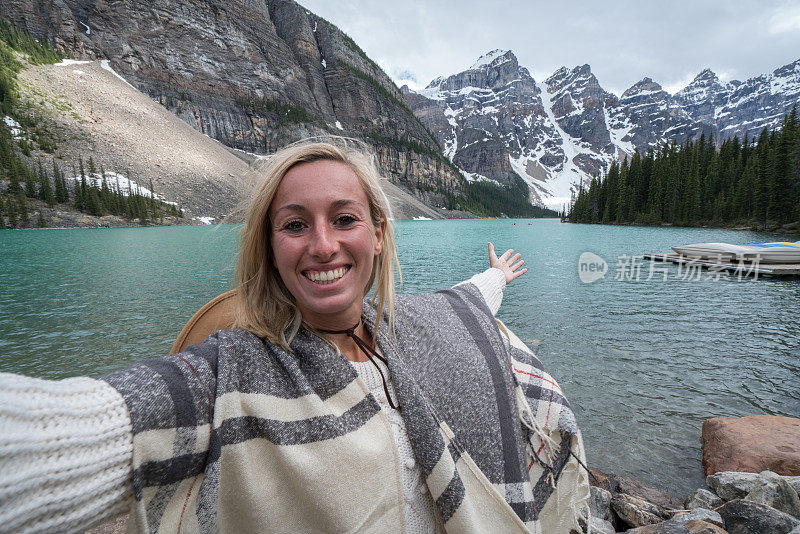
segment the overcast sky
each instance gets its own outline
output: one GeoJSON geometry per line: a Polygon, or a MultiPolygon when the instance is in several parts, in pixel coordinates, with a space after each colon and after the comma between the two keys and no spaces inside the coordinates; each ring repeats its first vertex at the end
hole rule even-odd
{"type": "Polygon", "coordinates": [[[304,7],[330,21],[344,31],[400,85],[406,83],[413,88],[422,88],[436,77],[466,70],[480,55],[494,49],[511,49],[539,83],[563,65],[571,67],[588,63],[603,88],[618,94],[647,75],[672,93],[690,82],[703,68],[710,67],[724,81],[746,78],[769,72],[800,58],[800,1],[675,0],[631,1],[552,0],[546,1],[402,0],[398,3],[375,0],[299,0],[304,7]]]}

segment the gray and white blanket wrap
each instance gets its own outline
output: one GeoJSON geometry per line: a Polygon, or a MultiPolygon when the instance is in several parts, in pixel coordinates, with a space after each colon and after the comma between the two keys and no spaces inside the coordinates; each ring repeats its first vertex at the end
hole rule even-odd
{"type": "MultiPolygon", "coordinates": [[[[220,331],[178,355],[147,361],[103,378],[123,395],[132,418],[134,437],[134,502],[132,529],[147,532],[400,532],[404,521],[402,488],[395,445],[386,415],[346,359],[323,340],[301,328],[288,352],[242,330],[220,331]]],[[[386,321],[377,330],[376,341],[386,358],[412,447],[437,508],[438,520],[448,532],[569,532],[586,513],[587,478],[577,459],[584,461],[583,447],[574,414],[559,387],[525,345],[492,316],[475,285],[465,284],[433,294],[398,296],[393,336],[386,321]]],[[[370,330],[374,330],[375,309],[365,300],[363,320],[370,330]]]]}

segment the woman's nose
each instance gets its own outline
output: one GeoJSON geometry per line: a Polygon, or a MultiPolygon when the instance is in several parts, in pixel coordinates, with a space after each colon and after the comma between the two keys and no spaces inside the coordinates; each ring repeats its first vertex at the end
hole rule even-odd
{"type": "Polygon", "coordinates": [[[328,260],[338,252],[339,248],[339,244],[334,231],[326,225],[317,225],[314,229],[309,249],[309,253],[314,257],[323,260],[328,260]]]}

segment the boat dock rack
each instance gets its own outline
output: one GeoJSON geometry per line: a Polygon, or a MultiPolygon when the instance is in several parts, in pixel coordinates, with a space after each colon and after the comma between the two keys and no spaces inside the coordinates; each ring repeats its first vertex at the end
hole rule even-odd
{"type": "Polygon", "coordinates": [[[676,253],[653,253],[643,255],[644,260],[667,262],[684,265],[698,266],[707,269],[728,271],[745,275],[756,276],[800,276],[800,264],[788,264],[749,262],[739,263],[741,262],[715,261],[703,260],[680,255],[676,253]]]}

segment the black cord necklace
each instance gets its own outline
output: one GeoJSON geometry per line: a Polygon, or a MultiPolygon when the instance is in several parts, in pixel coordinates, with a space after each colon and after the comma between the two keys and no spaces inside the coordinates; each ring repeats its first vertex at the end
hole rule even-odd
{"type": "Polygon", "coordinates": [[[388,368],[388,361],[373,349],[361,338],[355,334],[355,330],[361,323],[360,317],[359,320],[353,327],[342,330],[327,330],[316,328],[319,332],[331,334],[345,334],[351,338],[377,369],[382,378],[384,391],[390,407],[400,411],[400,407],[394,404],[389,393],[387,382],[381,367],[376,363],[373,357],[380,359],[388,368]]]}

